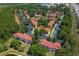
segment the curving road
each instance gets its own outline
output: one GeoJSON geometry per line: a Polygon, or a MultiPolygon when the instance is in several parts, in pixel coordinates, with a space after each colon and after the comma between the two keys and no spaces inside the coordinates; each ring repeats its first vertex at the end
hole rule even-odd
{"type": "Polygon", "coordinates": [[[77,30],[79,33],[79,5],[74,3],[71,4],[71,5],[74,9],[76,13],[77,17],[76,23],[77,25],[77,30]]]}
{"type": "Polygon", "coordinates": [[[75,4],[70,4],[71,9],[72,21],[73,19],[72,24],[72,29],[73,39],[75,40],[76,44],[74,48],[74,52],[73,50],[74,53],[74,56],[79,56],[79,33],[78,35],[79,30],[78,25],[79,27],[79,5],[75,4]],[[74,13],[74,11],[75,11],[75,12],[74,13]]]}
{"type": "Polygon", "coordinates": [[[78,17],[79,17],[79,5],[78,5],[74,3],[70,5],[74,8],[74,9],[78,17]]]}

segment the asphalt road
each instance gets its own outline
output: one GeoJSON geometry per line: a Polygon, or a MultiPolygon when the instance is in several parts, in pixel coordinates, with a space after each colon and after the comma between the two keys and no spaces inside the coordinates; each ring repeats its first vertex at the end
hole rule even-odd
{"type": "Polygon", "coordinates": [[[74,3],[71,4],[71,5],[74,9],[79,19],[79,5],[78,5],[74,3]]]}
{"type": "Polygon", "coordinates": [[[77,17],[76,22],[77,26],[77,30],[79,33],[79,5],[75,4],[76,3],[71,3],[71,5],[74,9],[76,13],[77,17]]]}

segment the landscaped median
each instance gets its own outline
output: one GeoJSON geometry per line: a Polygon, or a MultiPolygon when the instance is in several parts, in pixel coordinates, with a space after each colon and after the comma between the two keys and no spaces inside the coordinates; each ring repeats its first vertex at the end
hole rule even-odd
{"type": "MultiPolygon", "coordinates": [[[[18,50],[13,48],[12,46],[11,48],[11,44],[14,39],[15,42],[16,39],[11,37],[6,43],[7,44],[8,50],[1,52],[0,51],[0,56],[5,56],[8,55],[6,56],[11,55],[21,56],[19,55],[26,56],[27,54],[28,49],[29,51],[30,45],[26,44],[19,40],[22,44],[21,44],[20,48],[19,46],[16,47],[20,50],[18,52],[18,50]]],[[[14,42],[14,44],[15,44],[15,43],[14,42]]]]}
{"type": "Polygon", "coordinates": [[[20,52],[12,48],[10,48],[6,51],[0,53],[0,56],[8,56],[8,55],[11,56],[11,55],[15,55],[15,56],[26,56],[27,55],[27,52],[29,48],[31,46],[27,45],[25,47],[24,51],[20,52]],[[12,54],[10,55],[10,54],[12,54]]]}

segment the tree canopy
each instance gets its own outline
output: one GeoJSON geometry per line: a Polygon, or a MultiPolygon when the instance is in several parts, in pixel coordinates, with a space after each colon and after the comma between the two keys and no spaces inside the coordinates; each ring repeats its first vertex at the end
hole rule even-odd
{"type": "Polygon", "coordinates": [[[44,56],[47,51],[47,49],[42,47],[42,46],[35,44],[33,44],[30,48],[27,54],[29,55],[40,56],[44,56]]]}
{"type": "Polygon", "coordinates": [[[41,26],[47,27],[48,25],[48,23],[44,18],[40,18],[38,21],[38,25],[43,25],[41,26]]]}

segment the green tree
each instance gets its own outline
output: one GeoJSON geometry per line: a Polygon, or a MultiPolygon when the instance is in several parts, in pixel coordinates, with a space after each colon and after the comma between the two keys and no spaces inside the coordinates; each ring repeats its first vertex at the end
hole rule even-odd
{"type": "Polygon", "coordinates": [[[46,33],[46,31],[42,29],[38,31],[40,36],[41,36],[46,33]]]}
{"type": "Polygon", "coordinates": [[[42,47],[42,46],[35,44],[33,44],[30,48],[28,52],[26,53],[29,55],[40,56],[44,56],[47,51],[47,49],[42,47]]]}
{"type": "MultiPolygon", "coordinates": [[[[69,13],[67,12],[64,17],[61,24],[61,29],[60,34],[62,35],[61,39],[63,39],[64,44],[61,46],[64,48],[59,49],[59,50],[56,54],[56,55],[60,55],[67,56],[73,55],[73,53],[75,45],[75,40],[73,38],[71,30],[72,30],[72,20],[70,12],[69,13]]],[[[68,10],[69,10],[69,9],[68,8],[68,10]]]]}
{"type": "Polygon", "coordinates": [[[34,17],[35,15],[36,9],[31,9],[29,12],[30,17],[34,17]]]}
{"type": "Polygon", "coordinates": [[[0,44],[0,52],[3,52],[4,50],[4,48],[2,44],[0,44]]]}
{"type": "Polygon", "coordinates": [[[61,21],[61,19],[59,15],[57,18],[57,21],[61,21]]]}
{"type": "Polygon", "coordinates": [[[19,50],[20,45],[21,47],[21,42],[18,40],[14,39],[11,43],[11,47],[17,50],[19,50]]]}
{"type": "Polygon", "coordinates": [[[1,44],[0,42],[0,52],[2,52],[8,50],[9,47],[5,44],[1,44]]]}
{"type": "Polygon", "coordinates": [[[4,48],[4,51],[8,50],[10,48],[10,44],[9,43],[5,43],[3,44],[4,48]]]}
{"type": "Polygon", "coordinates": [[[38,20],[38,25],[43,25],[41,26],[47,27],[48,26],[48,22],[43,18],[42,18],[38,20]]]}
{"type": "Polygon", "coordinates": [[[34,35],[33,38],[34,36],[34,41],[32,41],[36,44],[38,44],[40,36],[38,30],[36,28],[34,31],[34,35]]]}
{"type": "Polygon", "coordinates": [[[13,9],[10,7],[5,7],[5,9],[4,7],[0,13],[1,14],[0,17],[0,39],[4,39],[7,40],[11,35],[12,37],[13,33],[17,32],[18,28],[18,26],[15,21],[13,13],[12,14],[13,9]]]}

